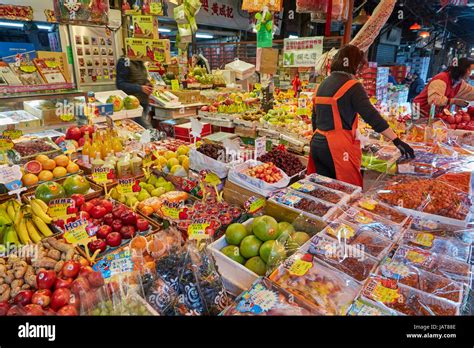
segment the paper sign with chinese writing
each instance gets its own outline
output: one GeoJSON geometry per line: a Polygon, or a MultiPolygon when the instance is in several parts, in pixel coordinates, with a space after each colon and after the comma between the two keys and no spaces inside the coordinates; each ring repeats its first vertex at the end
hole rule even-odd
{"type": "Polygon", "coordinates": [[[317,58],[323,53],[323,39],[322,35],[317,37],[309,37],[293,39],[284,39],[284,56],[283,62],[285,67],[311,67],[315,66],[317,58]]]}
{"type": "Polygon", "coordinates": [[[94,168],[92,175],[93,180],[95,183],[100,185],[103,184],[110,182],[110,180],[108,177],[110,170],[109,168],[104,168],[100,167],[98,168],[94,168]]]}
{"type": "Polygon", "coordinates": [[[74,200],[70,198],[62,198],[58,199],[54,199],[49,202],[48,215],[53,218],[59,218],[68,215],[68,208],[74,208],[75,206],[74,200]]]}
{"type": "Polygon", "coordinates": [[[210,226],[210,223],[206,222],[207,223],[194,223],[189,225],[188,228],[188,234],[189,240],[194,240],[205,239],[210,238],[210,235],[206,233],[206,229],[210,226]]]}
{"type": "Polygon", "coordinates": [[[127,194],[140,191],[141,187],[136,183],[137,180],[133,178],[129,178],[131,179],[119,179],[119,182],[117,187],[117,191],[122,194],[127,194]]]}
{"type": "Polygon", "coordinates": [[[86,229],[88,222],[86,219],[80,219],[73,222],[67,223],[64,228],[65,229],[64,238],[66,241],[74,245],[78,245],[80,244],[85,245],[90,241],[90,237],[87,232],[86,229]]]}

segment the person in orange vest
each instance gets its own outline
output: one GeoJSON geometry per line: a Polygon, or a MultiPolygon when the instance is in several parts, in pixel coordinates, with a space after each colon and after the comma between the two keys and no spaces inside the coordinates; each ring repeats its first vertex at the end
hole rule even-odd
{"type": "Polygon", "coordinates": [[[470,101],[474,101],[474,86],[468,84],[466,81],[471,75],[472,70],[474,70],[474,60],[469,58],[461,58],[454,64],[445,71],[433,77],[429,83],[425,87],[418,96],[414,98],[413,102],[416,111],[419,107],[420,117],[428,117],[433,104],[436,106],[435,115],[442,111],[442,108],[447,107],[451,105],[455,105],[459,107],[467,107],[470,101]]]}
{"type": "Polygon", "coordinates": [[[307,174],[316,173],[362,187],[363,183],[361,169],[361,146],[356,134],[358,126],[358,114],[377,132],[382,134],[386,138],[392,141],[404,156],[414,158],[414,150],[407,144],[400,140],[372,104],[363,86],[354,76],[366,62],[364,52],[354,45],[346,45],[338,51],[331,64],[331,75],[324,80],[317,90],[314,105],[312,123],[314,131],[310,146],[310,153],[307,174]]]}

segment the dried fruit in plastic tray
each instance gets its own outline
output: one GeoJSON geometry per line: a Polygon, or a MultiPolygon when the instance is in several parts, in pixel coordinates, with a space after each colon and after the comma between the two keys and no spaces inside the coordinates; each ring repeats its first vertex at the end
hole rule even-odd
{"type": "Polygon", "coordinates": [[[305,301],[296,297],[269,280],[264,278],[258,278],[249,289],[245,291],[237,297],[233,304],[223,311],[222,315],[226,316],[243,315],[277,316],[284,315],[318,315],[321,313],[317,309],[305,301]]]}
{"type": "Polygon", "coordinates": [[[356,234],[356,230],[352,225],[339,220],[331,223],[326,226],[323,232],[329,236],[335,238],[339,241],[351,241],[354,237],[356,234]]]}
{"type": "Polygon", "coordinates": [[[453,173],[448,173],[444,174],[437,178],[437,180],[442,181],[464,192],[469,193],[471,190],[471,186],[472,174],[469,172],[457,172],[453,173]]]}
{"type": "Polygon", "coordinates": [[[360,298],[359,298],[354,301],[347,315],[352,316],[382,316],[397,315],[397,313],[387,308],[382,308],[360,298]]]}
{"type": "Polygon", "coordinates": [[[398,224],[401,224],[405,222],[407,218],[407,215],[395,209],[376,200],[368,198],[363,198],[358,200],[356,204],[358,208],[361,208],[369,211],[372,213],[385,218],[394,222],[398,224]]]}
{"type": "Polygon", "coordinates": [[[467,229],[463,230],[458,226],[446,224],[431,220],[423,219],[419,217],[415,217],[411,222],[410,229],[418,231],[424,231],[432,233],[436,236],[447,238],[452,238],[463,242],[467,244],[474,244],[474,229],[467,229]]]}
{"type": "Polygon", "coordinates": [[[406,159],[400,160],[398,165],[400,173],[406,173],[426,175],[431,175],[437,172],[446,170],[461,165],[462,161],[452,156],[446,156],[425,151],[415,150],[415,159],[406,159]]]}
{"type": "Polygon", "coordinates": [[[364,253],[360,248],[355,248],[349,245],[344,245],[335,241],[317,236],[311,240],[308,252],[327,264],[348,275],[358,281],[362,281],[367,278],[377,265],[377,261],[364,253]]]}
{"type": "Polygon", "coordinates": [[[379,304],[407,315],[414,316],[428,316],[432,315],[447,316],[452,316],[458,314],[459,309],[457,305],[422,292],[400,284],[395,280],[375,276],[369,278],[361,292],[362,296],[379,304]]]}
{"type": "Polygon", "coordinates": [[[461,303],[463,294],[463,285],[450,279],[428,272],[398,261],[388,260],[380,265],[377,274],[387,278],[398,280],[398,282],[405,285],[422,291],[430,294],[434,296],[443,298],[457,303],[461,303]]]}
{"type": "Polygon", "coordinates": [[[348,194],[352,194],[356,192],[361,190],[357,187],[346,183],[341,181],[326,177],[316,174],[312,174],[307,177],[307,179],[319,185],[338,191],[348,194]]]}
{"type": "Polygon", "coordinates": [[[412,245],[434,253],[446,256],[466,262],[470,259],[471,251],[471,245],[467,244],[455,239],[445,238],[437,236],[433,233],[408,230],[403,237],[403,243],[412,245]]]}
{"type": "Polygon", "coordinates": [[[271,198],[273,200],[279,203],[310,214],[317,216],[322,217],[328,213],[332,206],[321,201],[307,197],[294,191],[289,190],[285,192],[283,191],[279,192],[271,198]]]}
{"type": "Polygon", "coordinates": [[[309,254],[298,253],[289,258],[278,268],[273,272],[269,278],[283,288],[297,296],[301,297],[315,305],[320,312],[325,315],[344,315],[347,311],[350,305],[360,290],[360,286],[353,280],[349,277],[338,271],[330,269],[317,261],[309,254]]]}
{"type": "Polygon", "coordinates": [[[398,239],[400,232],[400,228],[398,225],[394,225],[391,221],[385,219],[362,209],[358,209],[354,207],[350,207],[340,218],[351,223],[362,227],[392,240],[398,239]]]}
{"type": "Polygon", "coordinates": [[[460,261],[432,253],[415,247],[411,247],[406,245],[403,245],[398,248],[393,257],[393,261],[400,261],[432,273],[460,282],[470,285],[471,277],[471,265],[460,261]]]}
{"type": "Polygon", "coordinates": [[[342,194],[337,191],[332,190],[318,185],[309,181],[300,181],[291,185],[290,188],[303,193],[333,204],[337,204],[344,198],[343,194],[342,194]]]}

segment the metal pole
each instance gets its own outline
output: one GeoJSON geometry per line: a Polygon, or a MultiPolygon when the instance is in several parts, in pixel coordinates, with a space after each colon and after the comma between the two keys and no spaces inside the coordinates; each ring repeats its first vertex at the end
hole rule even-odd
{"type": "Polygon", "coordinates": [[[350,42],[352,34],[353,13],[354,7],[354,0],[349,0],[349,7],[348,18],[345,24],[343,45],[344,44],[346,44],[350,42]]]}

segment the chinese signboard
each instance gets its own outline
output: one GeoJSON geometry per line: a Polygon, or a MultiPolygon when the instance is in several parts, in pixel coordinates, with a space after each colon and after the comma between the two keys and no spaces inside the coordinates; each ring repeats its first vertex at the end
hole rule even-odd
{"type": "Polygon", "coordinates": [[[315,66],[317,58],[323,53],[323,39],[322,35],[317,37],[310,37],[294,39],[284,39],[284,57],[283,61],[285,67],[310,67],[315,66]]]}

